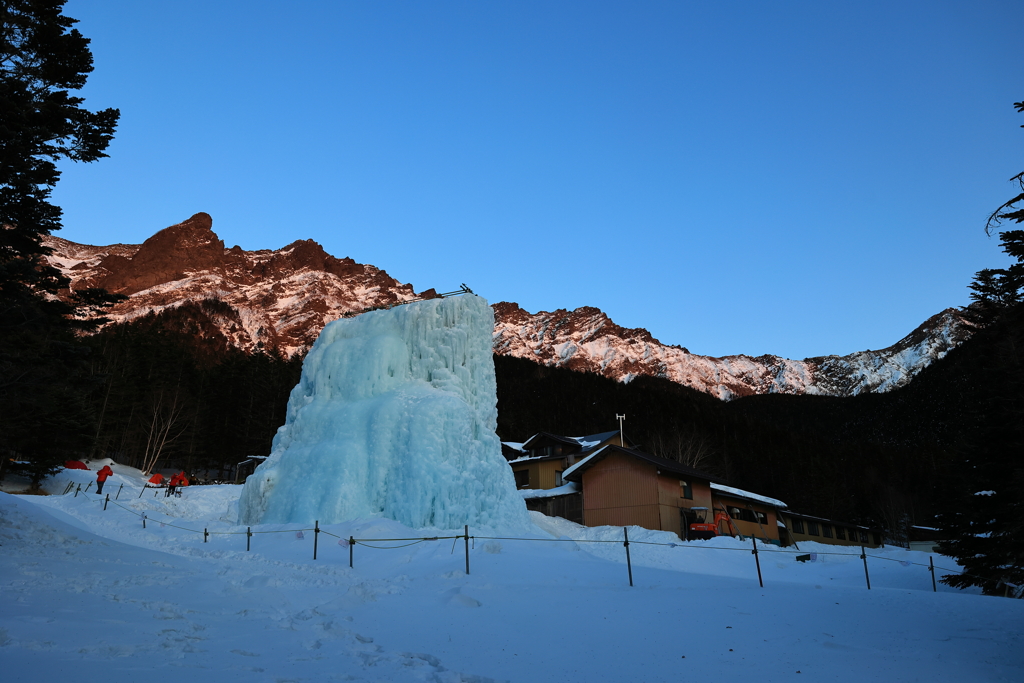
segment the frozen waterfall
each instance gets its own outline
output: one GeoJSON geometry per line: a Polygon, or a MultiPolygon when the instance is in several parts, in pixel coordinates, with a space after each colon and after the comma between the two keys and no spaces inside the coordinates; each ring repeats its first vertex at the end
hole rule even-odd
{"type": "Polygon", "coordinates": [[[239,504],[240,524],[307,522],[333,523],[364,517],[386,517],[415,528],[460,529],[464,525],[493,528],[524,528],[529,524],[524,502],[516,492],[512,473],[501,453],[496,427],[496,387],[491,346],[494,323],[493,312],[484,299],[471,295],[413,303],[334,322],[325,327],[304,361],[301,379],[290,395],[286,421],[274,439],[271,456],[246,480],[239,504]]]}

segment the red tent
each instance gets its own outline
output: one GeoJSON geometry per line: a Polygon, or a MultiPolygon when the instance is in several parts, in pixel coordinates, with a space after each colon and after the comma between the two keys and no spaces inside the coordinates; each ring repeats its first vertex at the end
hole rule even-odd
{"type": "Polygon", "coordinates": [[[79,461],[65,461],[65,469],[89,470],[89,468],[83,463],[79,461]]]}

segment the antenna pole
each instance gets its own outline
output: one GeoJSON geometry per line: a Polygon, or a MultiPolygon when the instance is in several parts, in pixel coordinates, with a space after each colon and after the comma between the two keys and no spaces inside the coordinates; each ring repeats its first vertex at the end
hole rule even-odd
{"type": "Polygon", "coordinates": [[[623,422],[626,417],[625,413],[621,415],[616,414],[616,418],[619,422],[620,428],[620,446],[624,448],[625,447],[624,443],[623,432],[623,422]]]}

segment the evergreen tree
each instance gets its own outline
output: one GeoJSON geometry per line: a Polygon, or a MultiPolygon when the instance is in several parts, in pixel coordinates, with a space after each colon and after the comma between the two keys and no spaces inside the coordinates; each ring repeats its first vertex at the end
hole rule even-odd
{"type": "MultiPolygon", "coordinates": [[[[979,426],[965,448],[962,461],[947,485],[948,508],[937,518],[948,539],[940,544],[939,552],[956,558],[964,569],[964,574],[943,577],[944,582],[958,587],[979,586],[988,593],[1024,595],[1024,463],[1021,456],[1024,451],[1024,279],[1024,230],[1004,230],[999,234],[1002,250],[1017,261],[1005,269],[987,269],[979,272],[971,286],[972,295],[981,323],[987,327],[978,334],[988,336],[992,349],[976,381],[985,385],[984,404],[976,407],[979,426]]],[[[1024,223],[1024,192],[1005,203],[994,212],[986,225],[987,233],[1004,222],[1024,223]]],[[[1024,191],[1024,172],[1012,178],[1024,191]]],[[[1019,112],[1024,112],[1024,101],[1013,104],[1019,112]]]]}
{"type": "Polygon", "coordinates": [[[42,239],[60,228],[61,209],[48,201],[60,174],[55,163],[62,159],[89,162],[101,158],[112,137],[119,114],[114,108],[91,113],[82,107],[83,99],[69,93],[82,88],[93,67],[87,40],[73,26],[77,21],[62,15],[64,0],[7,0],[0,5],[0,285],[0,454],[23,463],[35,486],[71,452],[83,448],[89,432],[88,384],[84,379],[83,355],[87,350],[76,340],[75,332],[95,328],[102,320],[86,320],[90,314],[116,300],[99,289],[68,293],[69,280],[41,259],[50,252],[42,239]]]}

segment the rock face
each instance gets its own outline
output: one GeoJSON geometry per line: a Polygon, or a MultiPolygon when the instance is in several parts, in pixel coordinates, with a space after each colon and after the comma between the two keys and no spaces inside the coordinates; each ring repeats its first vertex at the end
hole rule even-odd
{"type": "Polygon", "coordinates": [[[276,350],[288,356],[312,346],[325,324],[350,312],[418,298],[411,285],[400,283],[374,266],[359,264],[349,258],[337,259],[312,240],[299,240],[279,250],[246,251],[237,246],[228,249],[212,230],[212,219],[207,213],[198,213],[185,221],[160,231],[140,245],[85,246],[50,236],[46,242],[54,250],[49,262],[71,276],[73,289],[101,287],[130,297],[107,315],[116,323],[192,301],[216,298],[228,303],[234,311],[217,320],[221,332],[232,344],[245,350],[276,350]]]}
{"type": "MultiPolygon", "coordinates": [[[[378,268],[331,256],[312,240],[299,240],[279,250],[246,251],[237,246],[228,249],[212,230],[212,217],[199,212],[187,220],[160,231],[140,245],[88,246],[49,236],[46,243],[54,250],[48,260],[72,279],[72,288],[101,287],[130,297],[107,314],[113,322],[124,321],[193,301],[217,299],[229,305],[211,314],[215,328],[230,344],[247,351],[267,350],[289,355],[308,350],[327,323],[349,313],[435,295],[432,289],[418,295],[409,284],[400,283],[378,268]]],[[[893,389],[909,382],[918,372],[969,337],[973,330],[958,310],[950,308],[934,316],[893,346],[877,351],[795,360],[772,355],[712,357],[692,354],[684,347],[662,344],[646,330],[619,327],[597,308],[530,313],[511,302],[495,303],[494,352],[628,381],[640,374],[661,377],[726,399],[761,393],[803,393],[840,396],[893,389]]]]}
{"type": "Polygon", "coordinates": [[[874,391],[886,391],[907,384],[919,371],[969,337],[972,331],[958,310],[950,308],[934,316],[895,345],[879,351],[866,351],[844,356],[827,356],[794,361],[773,355],[712,357],[692,354],[684,347],[662,344],[646,330],[622,328],[610,320],[601,310],[589,307],[530,314],[514,303],[502,302],[495,305],[496,321],[494,345],[495,353],[529,359],[539,363],[595,373],[626,382],[639,375],[658,376],[706,392],[725,400],[754,394],[779,393],[845,396],[874,391]]]}

